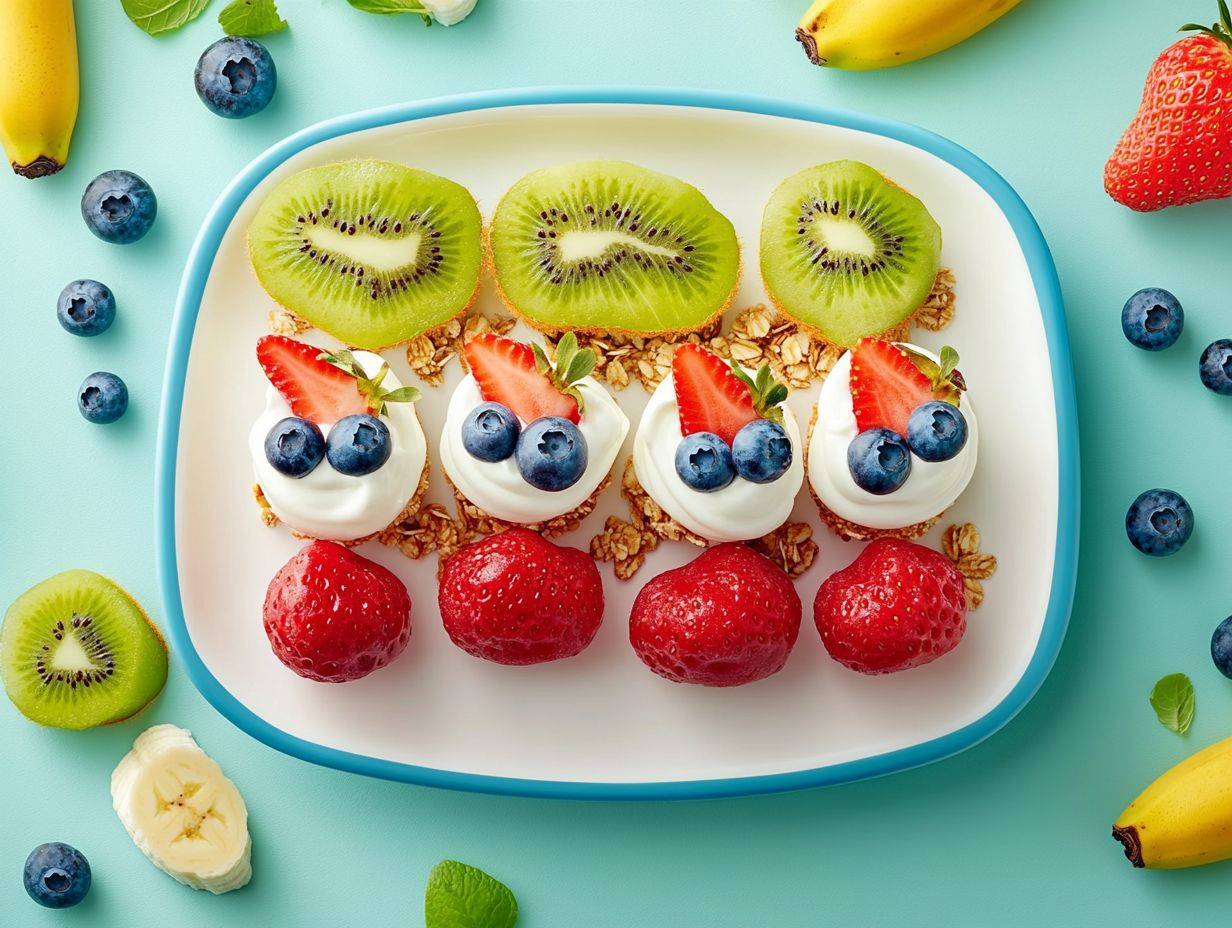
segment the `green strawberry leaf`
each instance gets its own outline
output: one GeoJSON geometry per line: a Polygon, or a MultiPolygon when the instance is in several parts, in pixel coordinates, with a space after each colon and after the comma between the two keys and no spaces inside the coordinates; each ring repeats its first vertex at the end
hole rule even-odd
{"type": "Polygon", "coordinates": [[[156,35],[174,30],[199,17],[211,0],[122,0],[123,9],[133,23],[150,35],[156,35]]]}
{"type": "Polygon", "coordinates": [[[218,22],[228,36],[239,36],[256,37],[284,30],[289,24],[280,16],[274,0],[234,0],[219,13],[218,22]]]}
{"type": "Polygon", "coordinates": [[[381,386],[390,371],[388,363],[383,363],[376,375],[368,378],[362,366],[349,350],[342,349],[334,352],[323,351],[317,357],[355,377],[357,390],[366,399],[368,410],[384,416],[388,413],[387,404],[391,402],[416,402],[423,397],[421,391],[413,386],[405,386],[390,390],[384,390],[381,386]]]}
{"type": "Polygon", "coordinates": [[[425,928],[513,928],[519,915],[516,899],[507,887],[479,869],[451,860],[445,860],[435,866],[428,879],[425,902],[425,928]]]}
{"type": "Polygon", "coordinates": [[[539,343],[532,342],[531,346],[535,356],[537,369],[542,373],[547,374],[554,387],[563,394],[574,398],[578,405],[579,413],[585,413],[584,396],[576,384],[594,370],[597,360],[594,351],[588,348],[582,350],[578,346],[576,336],[573,332],[568,332],[559,339],[556,346],[554,362],[549,360],[544,350],[539,343]]]}
{"type": "Polygon", "coordinates": [[[1181,672],[1164,676],[1155,684],[1150,694],[1150,702],[1156,713],[1160,723],[1170,730],[1183,735],[1188,731],[1193,720],[1195,708],[1194,688],[1189,677],[1181,672]]]}
{"type": "Polygon", "coordinates": [[[566,370],[566,381],[571,384],[589,375],[595,368],[597,361],[594,351],[581,351],[574,355],[566,370]]]}
{"type": "Polygon", "coordinates": [[[536,342],[532,342],[531,347],[534,355],[537,370],[541,373],[550,374],[552,368],[552,364],[541,345],[536,342]]]}
{"type": "Polygon", "coordinates": [[[420,390],[413,386],[403,386],[384,394],[382,399],[386,402],[416,402],[422,398],[422,394],[420,390]]]}
{"type": "Polygon", "coordinates": [[[424,20],[425,25],[432,26],[432,20],[426,9],[419,0],[346,0],[351,6],[364,12],[382,15],[417,14],[424,20]]]}

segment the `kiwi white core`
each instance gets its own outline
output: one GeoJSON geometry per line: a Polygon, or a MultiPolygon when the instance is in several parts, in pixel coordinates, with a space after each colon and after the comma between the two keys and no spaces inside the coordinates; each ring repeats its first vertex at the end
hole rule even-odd
{"type": "Polygon", "coordinates": [[[69,672],[98,670],[98,666],[89,656],[87,652],[75,635],[69,630],[61,642],[59,642],[51,656],[49,664],[52,670],[69,672]]]}
{"type": "Polygon", "coordinates": [[[835,218],[817,218],[812,221],[812,228],[815,235],[828,246],[831,251],[869,258],[875,257],[877,251],[876,245],[859,224],[835,218]]]}
{"type": "Polygon", "coordinates": [[[616,230],[578,230],[565,232],[560,236],[558,246],[558,258],[562,263],[571,264],[586,260],[597,260],[617,246],[622,246],[639,250],[644,253],[664,257],[674,257],[678,252],[671,249],[643,241],[641,238],[616,230]]]}
{"type": "Polygon", "coordinates": [[[343,255],[358,264],[362,264],[378,272],[388,273],[414,264],[422,243],[422,235],[416,230],[398,239],[361,233],[352,235],[343,233],[336,229],[317,226],[310,226],[304,229],[303,235],[317,251],[343,255]]]}

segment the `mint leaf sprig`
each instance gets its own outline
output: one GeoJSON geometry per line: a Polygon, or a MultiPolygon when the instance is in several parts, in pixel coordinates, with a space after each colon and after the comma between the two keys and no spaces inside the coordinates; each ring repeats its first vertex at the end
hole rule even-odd
{"type": "Polygon", "coordinates": [[[1150,702],[1156,713],[1160,723],[1170,730],[1182,735],[1188,731],[1193,720],[1195,708],[1194,688],[1189,677],[1182,673],[1173,673],[1159,679],[1151,691],[1150,702]]]}
{"type": "Polygon", "coordinates": [[[425,928],[513,928],[518,918],[518,907],[515,897],[506,886],[479,869],[453,860],[444,860],[435,866],[429,876],[425,899],[425,928]]]}
{"type": "Polygon", "coordinates": [[[405,386],[392,390],[384,390],[381,385],[390,371],[388,363],[383,363],[377,374],[369,379],[364,369],[349,350],[341,350],[333,352],[324,351],[317,357],[355,377],[357,381],[357,388],[366,401],[368,410],[381,415],[388,415],[387,403],[415,402],[422,398],[421,390],[412,386],[405,386]]]}
{"type": "Polygon", "coordinates": [[[130,20],[148,34],[152,36],[175,30],[200,16],[209,4],[210,0],[122,0],[123,9],[130,20]]]}
{"type": "Polygon", "coordinates": [[[423,19],[425,26],[431,26],[433,21],[426,7],[418,0],[346,0],[354,8],[369,13],[383,15],[418,14],[423,19]]]}
{"type": "Polygon", "coordinates": [[[218,15],[218,22],[228,36],[256,37],[284,30],[289,26],[279,13],[274,0],[234,0],[218,15]]]}
{"type": "Polygon", "coordinates": [[[780,425],[784,423],[783,411],[780,404],[785,401],[788,395],[788,389],[785,385],[774,380],[770,366],[765,364],[751,377],[734,361],[730,361],[730,367],[734,375],[750,389],[755,410],[759,416],[780,425]]]}
{"type": "Polygon", "coordinates": [[[571,397],[577,402],[579,413],[584,413],[584,397],[576,383],[589,375],[596,367],[596,357],[594,351],[588,348],[579,350],[576,337],[573,332],[567,332],[558,342],[555,351],[555,361],[550,360],[542,346],[536,342],[531,343],[537,370],[548,376],[556,388],[562,393],[571,397]]]}
{"type": "Polygon", "coordinates": [[[934,395],[938,399],[958,406],[961,393],[968,389],[963,376],[957,369],[959,358],[958,352],[952,347],[947,345],[942,348],[939,356],[940,364],[927,356],[904,346],[900,346],[914,364],[929,378],[934,395]]]}

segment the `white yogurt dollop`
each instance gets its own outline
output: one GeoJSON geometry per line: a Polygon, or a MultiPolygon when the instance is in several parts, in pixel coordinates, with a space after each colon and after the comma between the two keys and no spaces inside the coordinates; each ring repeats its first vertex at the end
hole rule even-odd
{"type": "Polygon", "coordinates": [[[757,484],[738,476],[727,486],[712,492],[694,490],[682,480],[675,468],[675,450],[682,437],[673,379],[670,374],[661,382],[652,395],[641,420],[634,442],[634,466],[637,477],[644,490],[673,518],[687,529],[711,542],[741,541],[761,537],[783,524],[789,516],[804,479],[803,447],[797,422],[791,410],[784,406],[784,427],[793,449],[792,461],[788,469],[778,480],[764,484],[757,484]]]}
{"type": "Polygon", "coordinates": [[[450,400],[440,446],[440,456],[443,469],[462,495],[487,513],[499,519],[518,524],[531,524],[546,521],[571,511],[587,500],[609,473],[629,429],[628,419],[607,391],[591,376],[576,383],[584,398],[584,411],[578,426],[586,442],[587,467],[578,481],[564,490],[548,491],[535,488],[523,478],[513,456],[498,462],[482,461],[470,455],[463,445],[462,428],[467,415],[484,401],[476,379],[469,373],[458,385],[450,400]]]}
{"type": "MultiPolygon", "coordinates": [[[[401,513],[418,488],[427,459],[426,439],[412,403],[390,403],[383,420],[390,429],[392,444],[391,457],[375,472],[358,477],[337,472],[324,457],[312,472],[298,479],[280,473],[269,464],[264,451],[265,437],[278,421],[294,414],[277,389],[270,385],[266,395],[266,407],[251,429],[249,443],[255,476],[273,513],[290,528],[315,538],[338,541],[356,540],[384,529],[401,513]]],[[[368,376],[375,376],[384,360],[376,354],[357,350],[353,354],[368,376]]],[[[402,386],[395,375],[387,374],[382,387],[392,390],[402,386]]],[[[317,423],[326,438],[334,423],[317,423]]]]}
{"type": "MultiPolygon", "coordinates": [[[[968,424],[968,442],[955,458],[942,462],[928,462],[912,455],[910,474],[901,488],[884,496],[869,493],[856,484],[848,468],[847,449],[858,433],[850,391],[851,352],[841,357],[823,383],[817,403],[817,419],[809,446],[808,475],[811,487],[825,506],[843,519],[871,529],[895,530],[928,520],[941,513],[956,501],[968,484],[977,465],[978,425],[967,391],[961,394],[959,407],[968,424]]],[[[906,345],[911,349],[937,360],[937,356],[915,345],[906,345]]]]}

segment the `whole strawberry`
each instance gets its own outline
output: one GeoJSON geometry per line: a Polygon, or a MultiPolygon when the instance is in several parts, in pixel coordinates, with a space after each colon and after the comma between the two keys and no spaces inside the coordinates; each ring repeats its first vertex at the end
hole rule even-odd
{"type": "Polygon", "coordinates": [[[411,603],[405,585],[389,570],[334,542],[314,541],[289,560],[269,584],[263,610],[265,630],[277,658],[298,675],[321,682],[343,682],[358,679],[388,664],[405,650],[411,636],[411,603]]]}
{"type": "Polygon", "coordinates": [[[797,639],[803,606],[788,575],[765,557],[740,543],[725,543],[706,550],[689,564],[653,577],[639,592],[630,615],[630,640],[639,657],[654,672],[672,681],[713,686],[738,686],[768,677],[783,667],[797,639]]]}
{"type": "Polygon", "coordinates": [[[1148,75],[1139,111],[1117,145],[1105,168],[1105,188],[1112,198],[1136,211],[1148,211],[1232,195],[1232,110],[1227,103],[1232,97],[1232,23],[1225,0],[1219,0],[1221,20],[1210,28],[1191,24],[1182,27],[1182,31],[1196,30],[1200,33],[1177,41],[1159,56],[1148,75]]]}
{"type": "Polygon", "coordinates": [[[966,603],[963,579],[955,564],[936,551],[904,540],[887,538],[872,541],[850,566],[830,576],[819,588],[814,605],[814,617],[824,645],[832,657],[852,670],[868,674],[891,673],[926,664],[955,648],[966,630],[966,603]]]}
{"type": "Polygon", "coordinates": [[[472,655],[502,664],[527,665],[574,656],[590,645],[602,622],[604,603],[602,581],[594,561],[586,551],[556,545],[523,528],[514,528],[463,547],[446,561],[440,578],[439,605],[445,630],[456,645],[472,655]]]}

